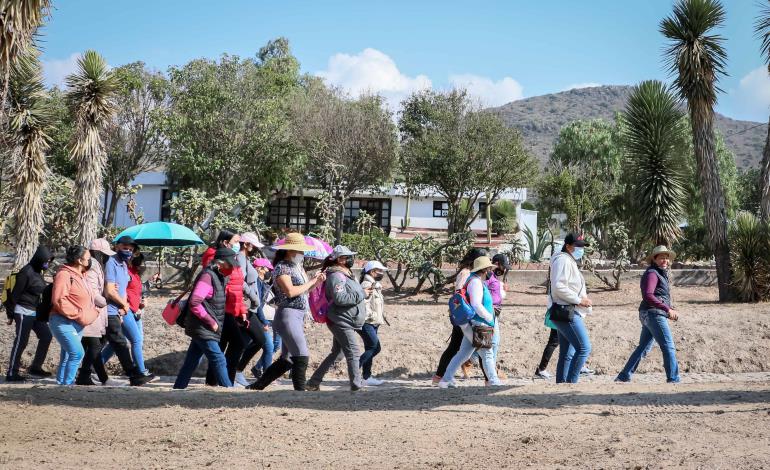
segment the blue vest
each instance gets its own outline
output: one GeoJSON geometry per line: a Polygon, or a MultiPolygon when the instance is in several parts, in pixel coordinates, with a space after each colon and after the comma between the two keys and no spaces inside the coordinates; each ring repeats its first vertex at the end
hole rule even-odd
{"type": "Polygon", "coordinates": [[[481,280],[483,291],[482,303],[486,311],[493,315],[493,320],[491,323],[486,321],[480,316],[477,313],[472,320],[473,322],[482,323],[490,326],[494,326],[494,308],[492,296],[484,280],[475,274],[471,274],[471,276],[475,276],[481,280]]]}
{"type": "MultiPolygon", "coordinates": [[[[671,307],[670,285],[667,271],[652,266],[647,269],[640,283],[640,288],[643,296],[644,292],[644,282],[649,272],[650,273],[658,277],[658,282],[653,294],[660,302],[669,307],[671,307]]],[[[655,308],[642,299],[639,308],[640,311],[655,308]]]]}

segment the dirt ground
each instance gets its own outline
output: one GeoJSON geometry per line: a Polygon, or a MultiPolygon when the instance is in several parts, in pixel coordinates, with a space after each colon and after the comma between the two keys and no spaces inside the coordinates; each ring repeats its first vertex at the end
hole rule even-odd
{"type": "MultiPolygon", "coordinates": [[[[633,384],[611,383],[638,340],[638,291],[631,286],[619,292],[593,291],[594,315],[587,320],[594,349],[588,363],[598,374],[572,386],[530,379],[549,333],[542,324],[545,299],[542,287],[512,286],[502,319],[501,367],[510,376],[505,387],[488,389],[477,376],[453,391],[432,388],[429,379],[450,332],[445,305],[426,298],[388,301],[389,326],[381,327],[382,352],[375,360],[375,374],[389,380],[386,386],[355,393],[347,392],[341,366],[320,392],[294,393],[286,380],[264,392],[212,390],[200,385],[200,379],[186,391],[170,391],[170,383],[179,367],[188,341],[179,328],[165,325],[159,315],[164,298],[153,299],[147,313],[145,354],[149,369],[164,376],[162,380],[142,389],[95,387],[57,387],[49,381],[0,387],[0,468],[69,468],[80,467],[167,468],[216,466],[222,468],[438,468],[667,468],[770,468],[770,305],[716,304],[716,288],[678,288],[673,291],[682,319],[673,326],[683,384],[665,385],[660,352],[656,349],[642,364],[633,384]]],[[[323,325],[307,324],[312,370],[331,345],[330,335],[323,325]]],[[[0,331],[0,363],[5,371],[12,334],[10,326],[0,331]]],[[[54,342],[49,359],[52,369],[59,350],[54,342]]],[[[28,362],[36,342],[32,339],[24,360],[28,362]]]]}

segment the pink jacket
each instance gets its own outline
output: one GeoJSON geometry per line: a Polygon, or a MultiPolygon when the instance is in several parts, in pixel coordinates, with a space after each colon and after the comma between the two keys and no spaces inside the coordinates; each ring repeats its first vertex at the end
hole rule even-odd
{"type": "Polygon", "coordinates": [[[98,312],[98,317],[93,323],[85,327],[83,331],[83,336],[100,338],[106,334],[107,320],[107,301],[104,295],[104,274],[101,264],[93,260],[91,269],[85,273],[86,280],[90,287],[94,297],[94,302],[98,312]]]}

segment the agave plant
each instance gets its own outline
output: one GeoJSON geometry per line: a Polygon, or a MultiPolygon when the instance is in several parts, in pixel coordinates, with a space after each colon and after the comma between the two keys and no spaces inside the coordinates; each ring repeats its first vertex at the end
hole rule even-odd
{"type": "Polygon", "coordinates": [[[12,176],[11,180],[13,199],[10,212],[13,216],[16,247],[16,256],[13,268],[18,269],[28,262],[37,247],[44,223],[43,204],[42,199],[46,184],[48,172],[45,155],[50,145],[53,116],[46,100],[47,96],[37,51],[33,49],[29,49],[14,61],[9,75],[8,110],[8,122],[6,141],[10,144],[12,176]]]}
{"type": "Polygon", "coordinates": [[[540,262],[543,258],[543,255],[546,249],[552,241],[550,233],[547,231],[543,231],[538,238],[537,234],[532,232],[530,228],[525,226],[522,231],[525,237],[529,250],[529,257],[531,262],[536,263],[540,262]]]}
{"type": "Polygon", "coordinates": [[[76,122],[76,130],[70,145],[70,153],[77,166],[77,173],[75,181],[75,197],[77,208],[77,219],[79,223],[76,238],[77,243],[87,246],[97,235],[100,207],[100,196],[103,186],[103,176],[106,163],[106,154],[101,135],[101,131],[116,111],[112,101],[117,85],[117,80],[110,71],[104,59],[95,51],[87,51],[78,61],[78,71],[67,77],[67,100],[76,122]]]}
{"type": "Polygon", "coordinates": [[[633,89],[624,114],[623,138],[626,155],[627,174],[633,175],[630,183],[630,200],[638,228],[644,236],[656,244],[669,246],[681,236],[680,223],[684,214],[686,193],[684,176],[679,151],[684,121],[683,114],[679,109],[677,98],[660,81],[645,81],[633,89]]]}
{"type": "Polygon", "coordinates": [[[733,283],[741,300],[750,301],[770,300],[770,227],[762,222],[753,214],[749,212],[740,212],[732,225],[730,232],[730,239],[731,253],[734,272],[733,283]]]}
{"type": "MultiPolygon", "coordinates": [[[[761,165],[760,192],[761,190],[760,214],[764,222],[770,222],[770,122],[769,120],[768,131],[765,143],[761,165]]],[[[767,4],[762,9],[755,26],[755,31],[761,42],[761,51],[768,66],[768,74],[770,74],[770,0],[767,0],[767,4]]]]}
{"type": "Polygon", "coordinates": [[[712,31],[724,24],[725,14],[724,9],[718,0],[679,0],[674,7],[673,14],[661,22],[660,31],[669,41],[666,56],[670,71],[675,78],[674,85],[682,98],[686,99],[692,127],[694,153],[696,158],[698,179],[705,211],[705,223],[716,262],[720,301],[729,300],[733,295],[730,282],[731,267],[727,233],[727,222],[724,191],[719,176],[716,154],[714,128],[714,108],[719,90],[717,83],[720,76],[725,74],[726,52],[722,45],[724,39],[712,31]]]}

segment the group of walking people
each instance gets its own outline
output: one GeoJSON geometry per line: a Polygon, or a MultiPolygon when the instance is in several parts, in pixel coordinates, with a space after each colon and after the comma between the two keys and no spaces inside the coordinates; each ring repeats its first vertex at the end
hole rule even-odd
{"type": "MultiPolygon", "coordinates": [[[[381,281],[388,268],[377,261],[366,261],[359,277],[353,274],[357,253],[339,244],[317,267],[307,267],[305,253],[314,250],[299,233],[289,233],[281,245],[271,247],[275,254],[272,260],[262,257],[263,246],[256,234],[223,230],[202,256],[200,273],[195,277],[178,321],[191,341],[172,388],[185,389],[205,355],[207,362],[206,384],[262,390],[288,372],[295,391],[318,390],[329,370],[339,361],[345,361],[351,391],[384,383],[372,375],[373,360],[381,351],[379,327],[387,322],[381,281]],[[330,334],[331,350],[308,379],[309,352],[304,325],[311,311],[313,319],[325,324],[330,334]],[[254,378],[250,383],[244,374],[250,363],[261,353],[250,370],[254,378]]],[[[144,306],[142,276],[144,257],[131,237],[121,237],[112,249],[106,239],[93,240],[88,249],[78,245],[67,249],[64,263],[49,287],[42,276],[54,259],[45,247],[40,247],[26,266],[16,275],[11,297],[12,315],[16,330],[6,381],[24,381],[19,371],[20,359],[32,331],[38,336],[38,346],[28,373],[44,377],[52,375],[42,367],[53,336],[62,346],[56,382],[63,385],[112,384],[104,364],[115,354],[131,384],[138,387],[156,379],[144,364],[142,313],[144,306]]],[[[474,248],[461,260],[455,281],[455,290],[463,296],[473,313],[466,323],[452,323],[452,332],[432,380],[440,388],[456,388],[455,376],[461,369],[465,375],[476,360],[488,386],[502,386],[504,377],[496,362],[501,338],[500,318],[506,294],[505,277],[510,265],[504,253],[489,257],[485,250],[474,248]],[[486,331],[489,341],[479,341],[479,331],[486,331]]],[[[586,241],[570,233],[559,252],[551,257],[548,286],[548,306],[544,322],[552,331],[535,377],[547,378],[546,366],[557,346],[556,383],[577,383],[592,349],[585,322],[593,306],[578,264],[585,252],[586,241]]],[[[627,383],[655,342],[661,347],[668,382],[680,381],[669,322],[678,320],[678,312],[673,308],[668,269],[676,253],[661,245],[651,252],[640,286],[642,300],[639,307],[640,341],[616,381],[627,383]]]]}

